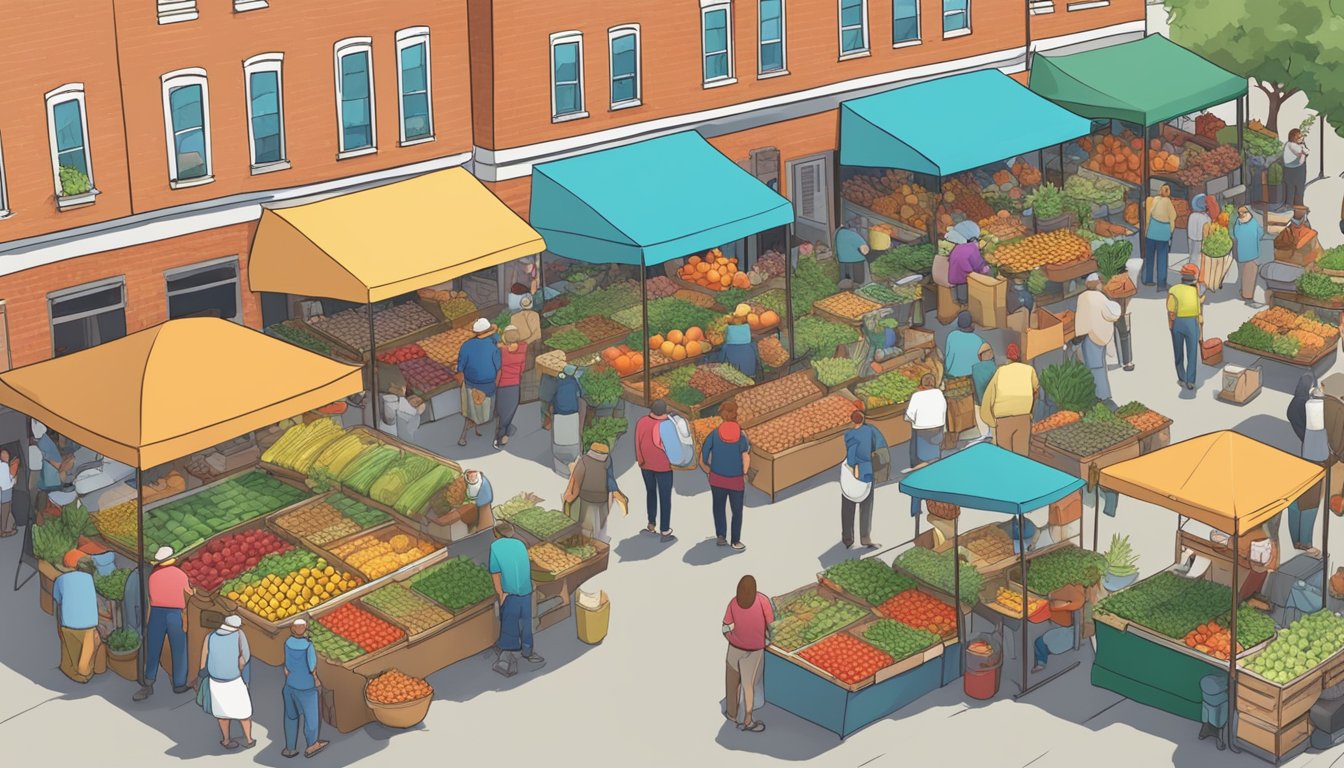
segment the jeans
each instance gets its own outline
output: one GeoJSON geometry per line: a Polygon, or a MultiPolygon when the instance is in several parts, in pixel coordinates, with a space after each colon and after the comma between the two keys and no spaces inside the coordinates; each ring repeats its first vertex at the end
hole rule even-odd
{"type": "Polygon", "coordinates": [[[1081,342],[1083,361],[1092,374],[1097,399],[1104,401],[1111,399],[1111,393],[1106,365],[1106,347],[1095,343],[1090,337],[1085,336],[1081,342]]]}
{"type": "Polygon", "coordinates": [[[520,386],[502,386],[497,389],[496,398],[496,411],[497,423],[495,439],[499,440],[507,436],[511,436],[516,430],[512,424],[518,408],[520,395],[520,386]]]}
{"type": "Polygon", "coordinates": [[[1034,642],[1034,656],[1036,666],[1043,666],[1047,663],[1050,653],[1043,635],[1036,638],[1034,642]]]}
{"type": "Polygon", "coordinates": [[[1143,260],[1141,281],[1147,284],[1156,282],[1159,287],[1166,288],[1168,283],[1170,241],[1147,238],[1145,242],[1147,246],[1143,260]]]}
{"type": "Polygon", "coordinates": [[[871,539],[871,528],[874,499],[874,494],[870,491],[867,497],[861,502],[855,502],[842,496],[841,505],[842,542],[848,546],[854,543],[854,526],[855,510],[858,506],[859,517],[860,541],[865,544],[869,543],[871,539]]]}
{"type": "Polygon", "coordinates": [[[1171,332],[1176,370],[1180,380],[1190,385],[1195,384],[1199,361],[1199,339],[1200,331],[1198,319],[1194,317],[1176,317],[1171,332]]]}
{"type": "Polygon", "coordinates": [[[1312,547],[1314,526],[1318,511],[1318,507],[1310,506],[1304,508],[1295,500],[1288,508],[1289,534],[1294,545],[1302,547],[1312,547]]]}
{"type": "Polygon", "coordinates": [[[297,689],[285,684],[282,690],[283,699],[284,727],[286,750],[291,752],[296,750],[300,715],[303,720],[303,729],[306,746],[310,748],[318,741],[320,721],[317,688],[297,689]]]}
{"type": "Polygon", "coordinates": [[[658,512],[661,504],[661,526],[657,529],[662,532],[671,530],[670,520],[673,477],[673,471],[657,471],[641,469],[646,491],[646,505],[648,524],[652,526],[658,524],[659,520],[658,512]]]}
{"type": "Polygon", "coordinates": [[[716,487],[711,487],[713,512],[716,536],[720,539],[727,538],[727,530],[726,507],[730,501],[732,508],[731,533],[730,543],[740,543],[744,491],[738,490],[732,490],[716,487]]]}
{"type": "Polygon", "coordinates": [[[1303,199],[1306,182],[1307,167],[1305,161],[1295,167],[1284,167],[1283,179],[1284,193],[1284,207],[1303,205],[1303,199]]]}
{"type": "Polygon", "coordinates": [[[151,607],[146,637],[145,682],[152,685],[156,681],[165,634],[170,648],[173,688],[184,688],[187,683],[187,657],[186,636],[183,626],[183,613],[181,609],[160,607],[151,607]]]}
{"type": "Polygon", "coordinates": [[[500,650],[506,652],[520,652],[523,657],[531,656],[533,648],[532,613],[532,595],[516,595],[508,594],[500,607],[500,631],[497,645],[500,650]]]}

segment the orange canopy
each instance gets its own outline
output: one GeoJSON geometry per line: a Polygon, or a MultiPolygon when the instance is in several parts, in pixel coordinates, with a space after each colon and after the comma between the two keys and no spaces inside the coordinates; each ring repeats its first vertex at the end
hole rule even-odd
{"type": "Polygon", "coordinates": [[[1279,513],[1325,475],[1321,467],[1236,432],[1220,431],[1190,439],[1134,459],[1101,469],[1100,484],[1104,487],[1171,510],[1227,533],[1244,533],[1279,513]]]}
{"type": "Polygon", "coordinates": [[[363,389],[361,368],[333,361],[235,323],[215,318],[190,318],[171,321],[83,351],[0,374],[0,403],[30,416],[89,449],[120,462],[143,469],[177,459],[295,415],[334,402],[363,389]]]}

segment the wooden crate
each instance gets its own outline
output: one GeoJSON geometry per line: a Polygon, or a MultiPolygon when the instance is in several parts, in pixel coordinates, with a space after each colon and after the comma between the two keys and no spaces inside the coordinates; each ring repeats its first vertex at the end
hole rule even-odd
{"type": "Polygon", "coordinates": [[[605,570],[610,556],[610,548],[608,544],[597,539],[589,539],[586,543],[592,544],[597,550],[596,554],[562,571],[556,572],[550,572],[540,569],[533,562],[531,573],[534,582],[545,582],[562,581],[581,570],[585,570],[595,563],[599,562],[603,564],[601,570],[605,570]]]}
{"type": "MultiPolygon", "coordinates": [[[[943,655],[945,643],[941,642],[936,642],[925,648],[902,659],[895,660],[893,664],[880,670],[876,673],[874,682],[881,682],[920,666],[925,663],[937,659],[943,655]]],[[[884,616],[860,621],[844,631],[866,644],[873,644],[864,638],[864,632],[871,626],[881,620],[885,620],[884,616]]]]}
{"type": "Polygon", "coordinates": [[[1323,676],[1323,689],[1329,689],[1344,682],[1344,649],[1334,654],[1321,665],[1323,676]]]}
{"type": "MultiPolygon", "coordinates": [[[[850,624],[837,628],[836,632],[842,631],[859,622],[864,621],[874,616],[871,607],[862,601],[848,596],[830,587],[828,583],[820,583],[808,584],[781,595],[772,598],[772,603],[779,611],[775,618],[777,622],[789,614],[783,608],[790,600],[810,590],[814,590],[822,597],[830,600],[850,603],[864,609],[867,613],[865,617],[858,618],[850,624]]],[[[790,651],[772,643],[768,648],[773,652],[782,656],[788,657],[809,646],[805,645],[790,651]]]]}
{"type": "Polygon", "coordinates": [[[1054,448],[1042,441],[1039,448],[1032,446],[1029,455],[1032,459],[1082,479],[1087,479],[1089,468],[1094,462],[1101,469],[1140,456],[1141,452],[1139,439],[1137,435],[1092,456],[1079,456],[1054,448]]]}
{"type": "Polygon", "coordinates": [[[1312,728],[1309,714],[1304,714],[1282,726],[1276,726],[1265,722],[1241,710],[1237,720],[1236,737],[1245,742],[1277,759],[1286,755],[1302,744],[1309,738],[1312,728]]]}
{"type": "Polygon", "coordinates": [[[1241,665],[1238,672],[1236,691],[1236,704],[1238,712],[1250,716],[1272,728],[1284,728],[1308,713],[1323,691],[1323,667],[1319,666],[1286,684],[1282,685],[1269,681],[1241,665]]]}

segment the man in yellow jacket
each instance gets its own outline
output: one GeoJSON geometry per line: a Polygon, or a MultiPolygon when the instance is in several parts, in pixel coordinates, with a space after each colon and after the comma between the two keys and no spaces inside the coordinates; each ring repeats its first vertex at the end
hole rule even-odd
{"type": "Polygon", "coordinates": [[[1168,322],[1172,338],[1176,370],[1179,384],[1188,390],[1194,390],[1198,368],[1203,321],[1202,312],[1202,297],[1196,284],[1199,278],[1199,267],[1187,263],[1181,270],[1182,283],[1171,287],[1168,292],[1167,305],[1168,322]]]}
{"type": "Polygon", "coordinates": [[[1017,344],[1011,342],[1005,351],[1009,362],[996,370],[985,391],[981,406],[981,415],[986,424],[993,428],[996,445],[1024,456],[1028,454],[1031,431],[1031,416],[1040,383],[1035,370],[1031,365],[1021,362],[1021,353],[1017,344]]]}

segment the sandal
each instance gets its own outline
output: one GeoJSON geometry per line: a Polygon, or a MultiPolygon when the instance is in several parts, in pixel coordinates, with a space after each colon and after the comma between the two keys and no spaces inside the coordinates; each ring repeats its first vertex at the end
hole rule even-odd
{"type": "Polygon", "coordinates": [[[745,544],[741,543],[742,542],[732,543],[731,547],[733,550],[740,551],[744,551],[746,548],[745,544]]]}
{"type": "Polygon", "coordinates": [[[467,440],[464,436],[458,440],[458,446],[463,447],[467,446],[467,440]]]}
{"type": "Polygon", "coordinates": [[[239,744],[235,741],[231,740],[226,741],[222,740],[221,739],[220,744],[227,750],[232,750],[237,748],[239,744]]]}
{"type": "Polygon", "coordinates": [[[655,524],[648,524],[644,530],[644,532],[652,534],[657,532],[655,524]]]}
{"type": "Polygon", "coordinates": [[[241,743],[242,749],[250,749],[256,746],[256,740],[254,739],[249,741],[241,743]]]}
{"type": "Polygon", "coordinates": [[[672,529],[669,529],[660,533],[660,541],[666,542],[675,539],[675,537],[672,529]]]}
{"type": "Polygon", "coordinates": [[[297,750],[290,750],[286,749],[281,752],[282,757],[289,758],[293,758],[299,755],[301,753],[297,750]]]}
{"type": "Polygon", "coordinates": [[[755,721],[748,725],[744,724],[740,729],[745,732],[758,733],[765,731],[765,724],[760,721],[755,721]]]}
{"type": "Polygon", "coordinates": [[[326,741],[320,741],[315,744],[304,752],[306,758],[312,758],[325,749],[330,743],[326,741]]]}

